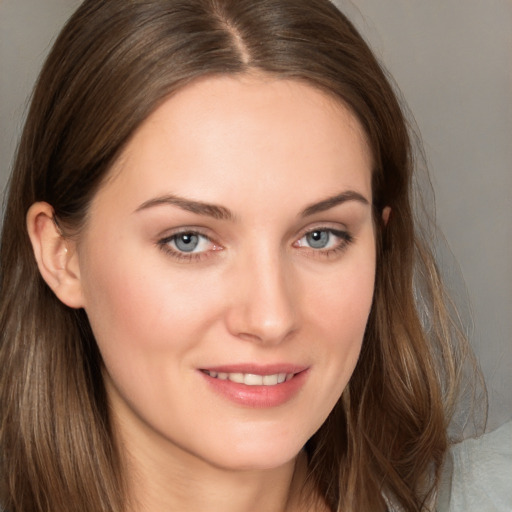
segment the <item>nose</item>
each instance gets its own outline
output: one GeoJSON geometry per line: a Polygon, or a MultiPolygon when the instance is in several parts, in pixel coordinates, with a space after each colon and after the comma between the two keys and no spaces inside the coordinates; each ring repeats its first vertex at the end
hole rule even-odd
{"type": "Polygon", "coordinates": [[[290,337],[298,328],[298,295],[294,289],[294,281],[291,268],[278,254],[274,254],[268,251],[264,254],[260,251],[252,258],[248,258],[237,266],[231,275],[230,307],[226,313],[226,321],[229,332],[233,335],[243,339],[269,345],[276,345],[290,337]]]}

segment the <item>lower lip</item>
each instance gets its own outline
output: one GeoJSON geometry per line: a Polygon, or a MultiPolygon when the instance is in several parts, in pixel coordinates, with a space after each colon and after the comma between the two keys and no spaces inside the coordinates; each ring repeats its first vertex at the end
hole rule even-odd
{"type": "Polygon", "coordinates": [[[214,378],[203,372],[200,372],[208,384],[215,392],[235,403],[244,406],[254,408],[270,408],[282,405],[290,401],[300,390],[304,384],[307,376],[308,371],[304,370],[294,375],[292,379],[272,386],[250,386],[226,380],[214,378]]]}

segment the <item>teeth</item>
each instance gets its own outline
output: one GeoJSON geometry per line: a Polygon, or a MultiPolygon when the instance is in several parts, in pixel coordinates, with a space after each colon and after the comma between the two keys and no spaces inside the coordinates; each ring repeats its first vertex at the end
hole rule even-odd
{"type": "Polygon", "coordinates": [[[233,373],[228,375],[228,379],[233,382],[238,383],[244,383],[244,374],[240,373],[233,373]]]}
{"type": "Polygon", "coordinates": [[[277,384],[278,382],[278,374],[274,374],[276,375],[269,375],[263,376],[262,380],[264,385],[268,386],[272,386],[277,384]]]}
{"type": "Polygon", "coordinates": [[[249,374],[245,374],[244,377],[244,384],[249,385],[247,386],[263,385],[263,376],[259,375],[249,374]]]}
{"type": "Polygon", "coordinates": [[[262,375],[238,373],[229,373],[217,372],[205,370],[205,373],[211,377],[220,379],[221,380],[229,380],[236,383],[244,384],[250,386],[273,386],[291,380],[295,374],[291,373],[287,374],[283,373],[262,376],[262,375]]]}

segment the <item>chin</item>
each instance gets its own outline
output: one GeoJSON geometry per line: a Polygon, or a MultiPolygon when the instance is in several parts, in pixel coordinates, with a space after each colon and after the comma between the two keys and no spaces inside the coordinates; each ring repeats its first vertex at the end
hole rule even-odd
{"type": "Polygon", "coordinates": [[[263,444],[257,443],[249,443],[245,442],[236,442],[230,443],[228,447],[223,447],[212,452],[205,457],[207,462],[216,467],[227,470],[236,471],[256,471],[276,469],[285,465],[294,460],[303,448],[304,443],[300,442],[292,443],[288,442],[271,442],[263,444]]]}
{"type": "Polygon", "coordinates": [[[241,454],[219,461],[211,461],[214,466],[225,470],[238,472],[239,471],[261,471],[277,469],[286,465],[295,459],[300,452],[300,449],[298,451],[284,455],[285,454],[263,456],[260,454],[249,454],[247,455],[241,454]]]}

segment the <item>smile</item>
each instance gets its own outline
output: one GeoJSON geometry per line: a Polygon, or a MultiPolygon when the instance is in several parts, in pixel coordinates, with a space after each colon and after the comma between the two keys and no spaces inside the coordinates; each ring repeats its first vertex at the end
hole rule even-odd
{"type": "Polygon", "coordinates": [[[310,373],[308,367],[289,364],[268,365],[263,367],[251,364],[241,364],[218,367],[209,369],[201,369],[198,373],[203,376],[206,383],[212,391],[238,406],[260,409],[279,406],[291,401],[300,391],[304,386],[310,373]]]}
{"type": "Polygon", "coordinates": [[[206,370],[202,371],[213,378],[223,380],[228,380],[232,382],[249,386],[274,386],[278,384],[281,384],[292,379],[295,373],[279,373],[268,375],[260,375],[249,373],[232,373],[218,372],[206,370]]]}

